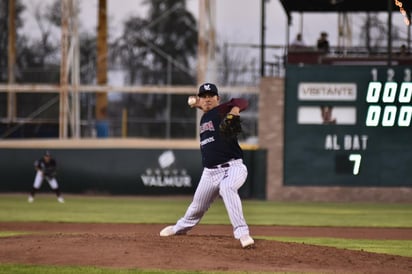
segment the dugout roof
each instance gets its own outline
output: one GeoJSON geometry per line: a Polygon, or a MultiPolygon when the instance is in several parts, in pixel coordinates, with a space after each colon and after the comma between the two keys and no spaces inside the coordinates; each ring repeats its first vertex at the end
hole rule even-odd
{"type": "Polygon", "coordinates": [[[389,8],[389,3],[392,3],[392,12],[399,12],[400,8],[396,4],[400,4],[407,13],[410,19],[412,5],[409,0],[279,0],[289,17],[292,12],[300,12],[304,13],[313,12],[331,12],[335,13],[340,12],[388,12],[390,7],[389,8]]]}

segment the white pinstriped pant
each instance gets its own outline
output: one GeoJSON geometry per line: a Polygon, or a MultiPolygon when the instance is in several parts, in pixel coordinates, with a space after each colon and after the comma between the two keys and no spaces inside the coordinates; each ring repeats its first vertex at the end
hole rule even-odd
{"type": "MultiPolygon", "coordinates": [[[[35,179],[33,185],[34,188],[36,189],[40,189],[41,186],[44,178],[43,173],[42,171],[38,170],[36,174],[35,179]]],[[[58,188],[58,184],[55,178],[54,177],[50,178],[46,177],[46,179],[48,182],[51,188],[51,189],[55,190],[58,188]]]]}
{"type": "Polygon", "coordinates": [[[184,216],[178,220],[173,229],[178,235],[186,232],[198,224],[203,216],[217,197],[221,196],[225,205],[231,223],[233,227],[234,238],[238,239],[243,235],[249,235],[249,229],[244,218],[241,200],[238,193],[238,189],[243,185],[246,180],[248,172],[246,167],[243,163],[242,159],[238,159],[229,162],[231,167],[221,168],[221,167],[213,169],[204,168],[199,184],[195,192],[193,199],[184,216]]]}

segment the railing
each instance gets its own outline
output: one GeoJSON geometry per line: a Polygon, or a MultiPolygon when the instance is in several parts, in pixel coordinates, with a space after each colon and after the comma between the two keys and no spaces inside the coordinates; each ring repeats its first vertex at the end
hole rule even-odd
{"type": "MultiPolygon", "coordinates": [[[[197,86],[113,86],[81,85],[76,88],[69,86],[69,93],[78,92],[80,96],[80,120],[72,119],[72,109],[68,108],[68,113],[64,114],[59,111],[59,99],[60,89],[59,85],[31,84],[15,85],[0,84],[0,109],[4,110],[8,109],[7,94],[11,93],[17,96],[15,107],[17,110],[12,118],[7,116],[8,111],[0,111],[0,139],[11,138],[23,138],[58,137],[59,116],[67,115],[69,122],[69,126],[80,125],[81,137],[95,137],[96,121],[94,114],[94,104],[93,95],[98,91],[107,91],[109,97],[115,96],[117,100],[109,101],[107,120],[109,127],[110,137],[139,137],[148,138],[152,137],[168,139],[179,138],[197,138],[197,112],[187,107],[187,95],[196,94],[197,86]],[[158,99],[147,112],[141,108],[141,103],[146,103],[148,95],[158,99]],[[32,96],[38,95],[43,100],[30,101],[24,100],[24,104],[18,99],[26,97],[25,94],[32,96]],[[133,95],[134,101],[130,103],[124,95],[133,95]],[[45,135],[33,135],[35,130],[40,132],[44,129],[45,135]],[[22,109],[32,111],[25,111],[26,115],[20,115],[22,109]]],[[[244,121],[247,129],[244,140],[257,135],[258,100],[259,88],[255,86],[222,86],[218,88],[222,101],[238,95],[249,100],[250,106],[244,114],[244,121]]]]}
{"type": "Polygon", "coordinates": [[[399,51],[393,52],[389,55],[387,49],[383,47],[379,48],[352,47],[348,48],[336,47],[331,47],[329,52],[320,51],[312,47],[289,47],[286,62],[288,64],[315,64],[338,65],[388,65],[390,61],[390,65],[405,65],[412,64],[412,55],[408,52],[403,52],[399,51]]]}

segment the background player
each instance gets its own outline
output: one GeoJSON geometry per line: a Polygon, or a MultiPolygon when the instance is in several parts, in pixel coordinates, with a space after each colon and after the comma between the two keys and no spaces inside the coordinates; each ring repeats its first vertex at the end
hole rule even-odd
{"type": "Polygon", "coordinates": [[[28,198],[28,203],[33,203],[35,194],[40,188],[44,179],[47,180],[51,188],[56,194],[58,202],[65,203],[60,191],[59,186],[55,177],[56,173],[57,164],[55,160],[47,150],[42,158],[36,161],[35,161],[34,165],[36,170],[37,171],[32,189],[28,198]]]}
{"type": "Polygon", "coordinates": [[[194,195],[193,199],[184,216],[178,220],[175,225],[165,227],[160,233],[160,236],[168,236],[184,234],[200,222],[201,219],[210,206],[213,201],[220,195],[222,198],[229,216],[230,221],[233,227],[234,237],[240,240],[241,246],[244,248],[252,246],[255,242],[250,236],[248,226],[244,218],[241,201],[237,190],[244,184],[248,173],[247,168],[243,163],[243,152],[238,143],[237,137],[228,139],[221,136],[219,129],[220,124],[228,113],[234,115],[239,116],[241,111],[247,108],[248,102],[244,99],[238,98],[219,105],[220,100],[217,87],[211,83],[206,83],[200,86],[198,96],[193,101],[189,99],[190,106],[200,108],[204,113],[200,122],[200,143],[203,167],[204,167],[200,181],[194,195]]]}

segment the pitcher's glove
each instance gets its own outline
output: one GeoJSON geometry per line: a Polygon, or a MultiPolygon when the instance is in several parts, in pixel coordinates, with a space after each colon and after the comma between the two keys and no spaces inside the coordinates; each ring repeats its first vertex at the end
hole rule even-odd
{"type": "Polygon", "coordinates": [[[242,130],[240,116],[228,113],[221,122],[219,127],[220,133],[224,138],[233,138],[238,137],[236,136],[242,132],[242,130]]]}

